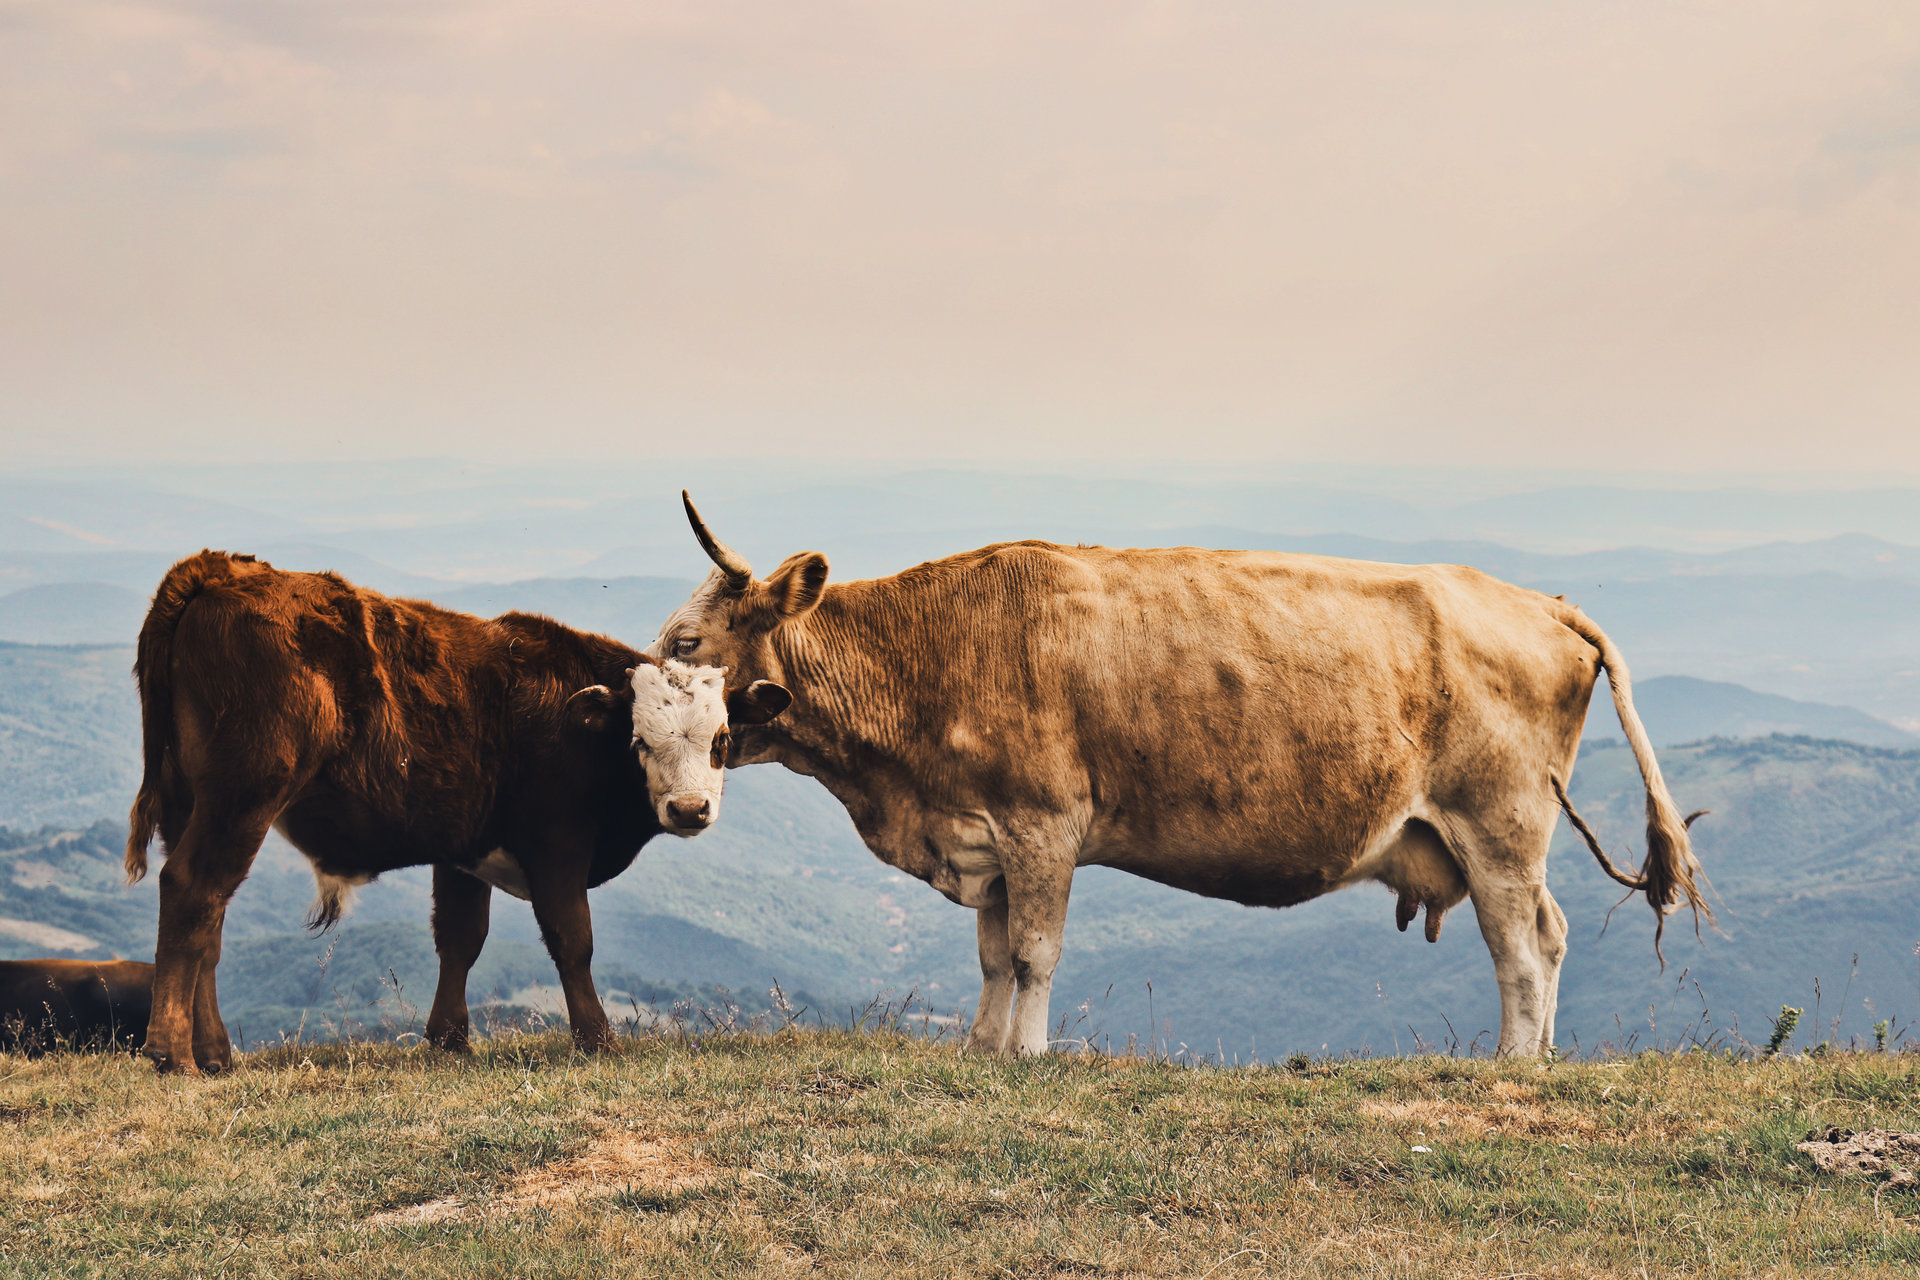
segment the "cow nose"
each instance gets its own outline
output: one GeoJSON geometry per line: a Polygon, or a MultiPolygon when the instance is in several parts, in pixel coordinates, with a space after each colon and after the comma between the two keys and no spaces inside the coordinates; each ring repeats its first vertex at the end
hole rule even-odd
{"type": "Polygon", "coordinates": [[[674,826],[681,829],[694,829],[706,827],[711,821],[712,807],[709,797],[676,797],[668,800],[668,816],[674,826]]]}

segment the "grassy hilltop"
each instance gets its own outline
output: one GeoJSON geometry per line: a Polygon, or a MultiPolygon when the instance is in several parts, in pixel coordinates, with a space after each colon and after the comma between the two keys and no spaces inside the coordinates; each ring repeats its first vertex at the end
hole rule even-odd
{"type": "Polygon", "coordinates": [[[652,1035],[598,1059],[576,1055],[559,1036],[489,1040],[470,1061],[415,1047],[339,1044],[266,1050],[216,1081],[162,1079],[131,1058],[0,1059],[0,1276],[312,1276],[782,1275],[810,1268],[846,1276],[1253,1275],[1404,1276],[1911,1275],[1920,1262],[1920,1196],[1818,1175],[1792,1145],[1813,1126],[1920,1128],[1920,1066],[1913,1055],[1841,1054],[1748,1061],[1702,1054],[1554,1064],[1440,1058],[1306,1061],[1260,1068],[1183,1067],[1144,1058],[1063,1056],[1017,1062],[973,1059],[925,1038],[794,1029],[767,1035],[652,1035]]]}

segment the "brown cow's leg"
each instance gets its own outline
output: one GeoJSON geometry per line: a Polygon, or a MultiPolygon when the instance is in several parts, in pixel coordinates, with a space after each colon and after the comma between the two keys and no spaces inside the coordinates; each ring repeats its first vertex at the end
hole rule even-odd
{"type": "Polygon", "coordinates": [[[1008,931],[1008,906],[1004,897],[996,904],[977,911],[978,949],[983,978],[980,998],[966,1046],[970,1051],[997,1054],[1007,1051],[1015,989],[1013,963],[1008,931]]]}
{"type": "Polygon", "coordinates": [[[491,887],[483,881],[456,868],[437,864],[433,872],[433,933],[440,964],[438,984],[426,1031],[429,1042],[451,1050],[466,1051],[470,1046],[470,1024],[466,993],[469,974],[485,943],[489,927],[491,887]]]}
{"type": "Polygon", "coordinates": [[[218,1006],[216,974],[222,951],[222,936],[226,903],[223,899],[219,905],[219,919],[214,928],[211,946],[202,961],[195,988],[193,1011],[193,1059],[201,1071],[212,1075],[232,1069],[231,1042],[218,1006]]]}
{"type": "Polygon", "coordinates": [[[228,816],[203,799],[196,807],[180,842],[160,869],[160,904],[152,1014],[144,1052],[160,1070],[194,1075],[203,1063],[211,1070],[223,1069],[231,1059],[224,1029],[220,1024],[213,973],[219,957],[219,940],[227,900],[245,877],[277,809],[277,803],[228,816]],[[212,1043],[201,1049],[195,1042],[195,1021],[203,1008],[212,1043]],[[200,988],[203,977],[207,986],[203,1005],[200,988]]]}
{"type": "Polygon", "coordinates": [[[591,920],[587,897],[587,880],[590,858],[561,856],[527,858],[521,863],[526,870],[531,901],[545,944],[557,967],[576,1043],[583,1049],[597,1051],[612,1048],[615,1042],[606,1014],[594,988],[590,966],[593,947],[591,920]]]}

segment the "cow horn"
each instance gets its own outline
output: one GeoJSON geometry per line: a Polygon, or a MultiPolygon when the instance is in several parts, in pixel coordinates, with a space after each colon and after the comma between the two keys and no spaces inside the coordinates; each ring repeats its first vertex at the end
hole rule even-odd
{"type": "Polygon", "coordinates": [[[744,558],[713,536],[692,502],[688,491],[683,489],[683,503],[695,536],[707,554],[726,575],[729,586],[737,590],[747,586],[753,578],[751,566],[744,558]]]}

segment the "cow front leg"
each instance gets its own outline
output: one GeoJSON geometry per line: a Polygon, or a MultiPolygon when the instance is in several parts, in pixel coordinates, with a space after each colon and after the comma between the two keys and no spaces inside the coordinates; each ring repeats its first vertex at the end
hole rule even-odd
{"type": "Polygon", "coordinates": [[[612,1048],[615,1042],[611,1027],[594,987],[590,965],[593,948],[592,930],[587,892],[590,857],[535,858],[524,860],[532,906],[547,948],[557,968],[576,1045],[592,1052],[612,1048]]]}
{"type": "Polygon", "coordinates": [[[1004,896],[997,904],[977,910],[978,948],[983,981],[979,1001],[966,1046],[972,1052],[999,1054],[1007,1051],[1015,989],[1013,960],[1008,928],[1009,912],[1004,896]]]}
{"type": "Polygon", "coordinates": [[[453,866],[435,865],[433,873],[433,935],[440,966],[437,987],[426,1030],[428,1042],[446,1049],[464,1052],[470,1050],[470,1020],[466,994],[469,975],[482,950],[489,931],[491,888],[485,882],[453,866]]]}
{"type": "Polygon", "coordinates": [[[1015,992],[1013,1023],[1006,1050],[1016,1056],[1046,1053],[1049,1047],[1049,1005],[1052,980],[1061,952],[1073,867],[1070,858],[1063,865],[1049,860],[1037,866],[1007,866],[1007,932],[1015,992]]]}

